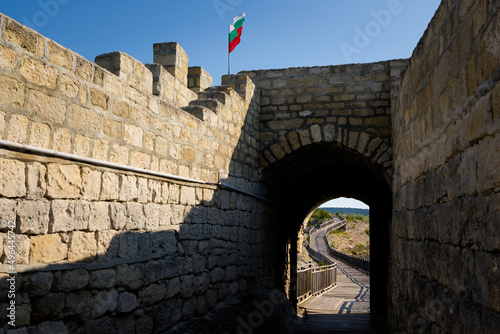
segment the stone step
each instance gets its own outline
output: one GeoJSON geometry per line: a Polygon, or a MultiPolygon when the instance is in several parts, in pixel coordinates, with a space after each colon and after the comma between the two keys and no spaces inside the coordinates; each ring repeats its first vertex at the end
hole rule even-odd
{"type": "Polygon", "coordinates": [[[209,99],[216,100],[222,103],[222,104],[226,104],[226,99],[227,101],[228,95],[224,92],[222,90],[223,88],[219,86],[215,86],[217,87],[212,87],[208,88],[204,91],[198,94],[198,98],[204,100],[209,99]]]}
{"type": "Polygon", "coordinates": [[[205,107],[201,106],[185,106],[187,107],[182,107],[182,111],[183,110],[197,118],[208,123],[211,127],[216,126],[217,122],[217,118],[213,111],[205,107]]]}
{"type": "Polygon", "coordinates": [[[207,108],[211,110],[216,114],[220,114],[220,113],[224,107],[224,104],[217,100],[213,99],[197,99],[199,100],[194,100],[190,102],[189,103],[189,107],[203,107],[207,108]]]}

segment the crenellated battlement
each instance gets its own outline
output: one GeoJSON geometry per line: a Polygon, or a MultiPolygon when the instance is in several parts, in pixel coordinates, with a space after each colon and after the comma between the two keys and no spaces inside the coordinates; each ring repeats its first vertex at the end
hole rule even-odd
{"type": "MultiPolygon", "coordinates": [[[[97,56],[94,63],[61,46],[7,17],[1,16],[3,25],[1,49],[3,66],[0,79],[7,85],[12,93],[3,99],[1,115],[5,123],[1,132],[3,139],[142,168],[177,174],[217,183],[219,173],[228,174],[231,155],[237,144],[233,137],[218,135],[230,129],[239,128],[248,112],[257,114],[258,110],[251,110],[250,100],[231,93],[224,87],[226,98],[217,100],[203,94],[200,101],[198,95],[211,86],[212,77],[201,67],[189,68],[187,53],[175,42],[153,44],[154,64],[144,64],[122,52],[107,53],[97,56]],[[220,148],[214,155],[212,147],[214,140],[220,148]],[[211,118],[209,124],[203,121],[211,118]],[[208,116],[209,111],[215,115],[208,116]]],[[[236,136],[241,130],[231,132],[236,136]]],[[[246,174],[247,179],[254,177],[246,174]]]]}

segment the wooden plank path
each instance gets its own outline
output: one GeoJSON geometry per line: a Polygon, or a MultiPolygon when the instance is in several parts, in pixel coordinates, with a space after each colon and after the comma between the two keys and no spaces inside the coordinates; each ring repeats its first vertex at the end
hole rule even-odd
{"type": "Polygon", "coordinates": [[[317,333],[376,333],[370,321],[369,308],[370,299],[369,276],[362,272],[342,262],[335,260],[338,265],[337,280],[338,286],[334,289],[322,295],[310,298],[297,306],[306,310],[307,318],[303,324],[297,329],[296,334],[317,333]]]}

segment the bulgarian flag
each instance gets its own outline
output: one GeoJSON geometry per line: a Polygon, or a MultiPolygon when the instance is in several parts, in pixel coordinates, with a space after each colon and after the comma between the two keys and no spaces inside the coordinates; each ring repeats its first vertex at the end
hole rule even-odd
{"type": "Polygon", "coordinates": [[[242,27],[243,23],[245,20],[245,12],[240,15],[235,17],[234,16],[233,23],[229,28],[229,53],[231,53],[234,49],[240,42],[240,40],[242,32],[242,27]]]}

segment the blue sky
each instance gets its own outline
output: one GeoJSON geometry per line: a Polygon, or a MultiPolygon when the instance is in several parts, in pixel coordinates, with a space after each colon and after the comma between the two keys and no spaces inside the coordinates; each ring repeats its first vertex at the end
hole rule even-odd
{"type": "MultiPolygon", "coordinates": [[[[137,1],[123,0],[0,0],[0,11],[92,61],[100,54],[121,50],[144,63],[151,63],[153,58],[152,43],[177,41],[189,55],[189,66],[202,66],[212,75],[214,84],[219,86],[221,76],[227,73],[228,27],[233,17],[245,11],[246,20],[243,26],[242,41],[231,54],[232,73],[247,70],[360,63],[410,57],[440,3],[438,0],[279,0],[186,0],[182,1],[162,0],[137,1]]],[[[341,198],[333,202],[327,202],[322,206],[353,207],[368,208],[360,202],[341,198]]]]}
{"type": "Polygon", "coordinates": [[[213,76],[215,85],[220,84],[220,77],[227,72],[227,31],[233,17],[245,11],[246,15],[241,43],[231,55],[232,73],[244,70],[329,65],[376,61],[409,57],[417,44],[439,4],[439,0],[307,0],[186,0],[182,1],[156,0],[143,1],[115,0],[0,0],[0,11],[92,61],[99,54],[121,50],[144,63],[152,63],[152,44],[159,42],[177,41],[186,51],[190,59],[189,66],[202,66],[213,76]]]}

